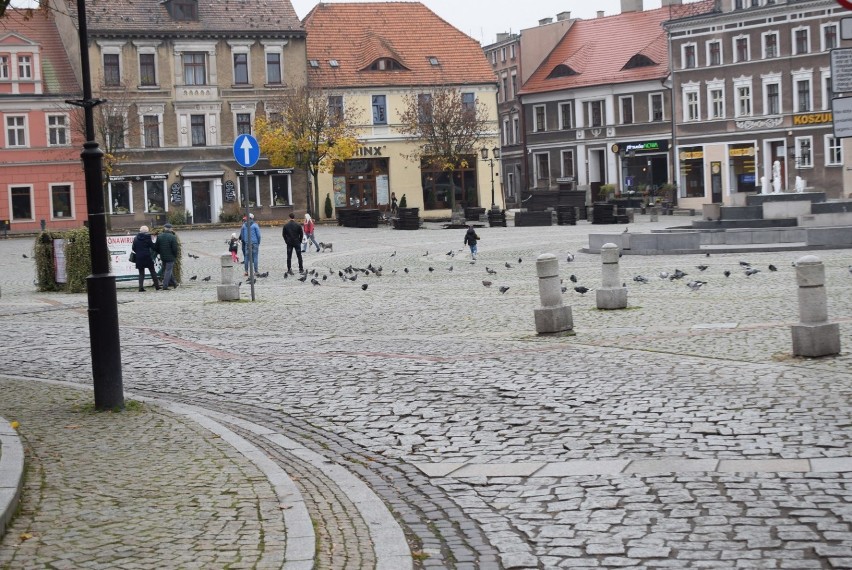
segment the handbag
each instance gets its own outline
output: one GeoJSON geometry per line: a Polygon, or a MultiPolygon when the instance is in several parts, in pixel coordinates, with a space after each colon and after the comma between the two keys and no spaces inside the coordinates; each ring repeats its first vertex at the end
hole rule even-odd
{"type": "Polygon", "coordinates": [[[136,260],[136,256],[135,252],[131,252],[129,256],[129,262],[134,263],[136,260]]]}

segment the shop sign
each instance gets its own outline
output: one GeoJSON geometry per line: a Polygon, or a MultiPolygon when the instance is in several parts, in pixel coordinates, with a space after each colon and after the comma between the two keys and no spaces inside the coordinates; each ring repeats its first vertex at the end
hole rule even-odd
{"type": "Polygon", "coordinates": [[[826,112],[822,113],[816,113],[796,115],[793,116],[793,125],[795,126],[831,123],[833,120],[833,116],[831,112],[826,112]]]}
{"type": "Polygon", "coordinates": [[[141,181],[146,180],[165,180],[168,178],[168,174],[150,174],[146,175],[131,175],[113,176],[109,176],[109,182],[141,181]]]}
{"type": "Polygon", "coordinates": [[[684,160],[703,159],[704,155],[703,151],[692,151],[690,152],[686,151],[682,151],[679,156],[680,160],[684,160]]]}
{"type": "Polygon", "coordinates": [[[736,148],[729,148],[729,157],[741,157],[746,156],[750,157],[755,155],[755,151],[754,147],[736,148]]]}
{"type": "Polygon", "coordinates": [[[669,148],[669,142],[665,140],[661,141],[653,141],[635,142],[616,144],[612,145],[612,152],[617,153],[623,151],[624,153],[649,152],[667,152],[669,148]]]}
{"type": "Polygon", "coordinates": [[[235,183],[231,180],[226,180],[224,184],[224,196],[225,202],[232,203],[236,201],[236,194],[235,183]]]}
{"type": "Polygon", "coordinates": [[[170,200],[173,205],[182,205],[182,185],[178,182],[174,182],[170,187],[170,200]]]}
{"type": "Polygon", "coordinates": [[[294,172],[294,168],[287,168],[285,169],[273,169],[247,170],[247,175],[250,176],[275,175],[288,175],[294,172]]]}
{"type": "Polygon", "coordinates": [[[366,157],[367,156],[371,156],[382,157],[382,146],[364,146],[358,148],[354,154],[356,156],[366,157]]]}

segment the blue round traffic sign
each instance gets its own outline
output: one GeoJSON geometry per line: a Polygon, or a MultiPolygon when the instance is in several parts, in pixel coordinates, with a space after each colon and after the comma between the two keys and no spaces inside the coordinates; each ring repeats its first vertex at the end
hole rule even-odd
{"type": "Polygon", "coordinates": [[[256,138],[251,135],[243,134],[237,137],[233,145],[233,153],[236,160],[239,165],[245,168],[249,168],[255,165],[259,159],[260,153],[259,144],[256,138]]]}

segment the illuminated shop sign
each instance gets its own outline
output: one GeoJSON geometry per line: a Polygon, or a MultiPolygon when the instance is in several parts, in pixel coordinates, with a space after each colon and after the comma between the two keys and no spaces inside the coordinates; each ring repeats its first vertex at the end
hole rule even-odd
{"type": "Polygon", "coordinates": [[[823,113],[816,113],[796,115],[793,116],[793,125],[795,126],[830,123],[834,120],[831,112],[825,112],[823,113]]]}

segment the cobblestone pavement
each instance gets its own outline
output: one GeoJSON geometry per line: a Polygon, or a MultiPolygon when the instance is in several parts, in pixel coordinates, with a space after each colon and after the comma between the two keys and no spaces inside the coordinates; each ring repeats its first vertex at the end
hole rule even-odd
{"type": "MultiPolygon", "coordinates": [[[[178,232],[186,249],[200,259],[185,259],[185,281],[177,291],[137,293],[132,283],[119,286],[124,383],[128,391],[196,405],[270,427],[359,476],[383,499],[403,526],[417,566],[449,568],[852,568],[852,272],[852,249],[814,252],[826,265],[829,314],[840,326],[843,354],[827,359],[792,358],[790,325],[798,321],[794,261],[804,254],[780,252],[621,258],[621,273],[629,289],[629,310],[598,311],[593,292],[580,296],[568,276],[594,291],[602,275],[598,256],[579,253],[589,234],[624,229],[582,224],[575,227],[482,228],[479,259],[474,265],[462,247],[463,231],[430,229],[412,232],[318,227],[317,240],[334,243],[334,253],[306,253],[306,268],[317,270],[317,285],[287,277],[280,228],[264,228],[259,267],[271,275],[256,282],[256,302],[216,303],[216,286],[227,231],[178,232]],[[539,305],[534,259],[543,252],[558,255],[576,334],[541,337],[534,334],[533,311],[539,305]],[[381,267],[381,277],[359,273],[354,283],[337,275],[349,265],[381,267]],[[648,472],[608,470],[613,461],[658,466],[648,472]],[[690,275],[682,281],[662,280],[657,274],[679,268],[690,275]],[[762,272],[746,278],[738,262],[747,261],[762,272]],[[708,282],[697,292],[685,286],[690,277],[708,282]],[[632,281],[639,274],[649,278],[646,285],[632,281]]],[[[0,255],[11,262],[2,279],[0,340],[5,348],[2,368],[19,376],[91,383],[85,295],[35,294],[29,241],[0,241],[0,255]]],[[[333,479],[244,432],[239,432],[290,471],[318,525],[318,567],[369,568],[380,543],[364,549],[366,523],[333,479]]],[[[634,233],[666,226],[644,218],[629,226],[634,233]]]]}

